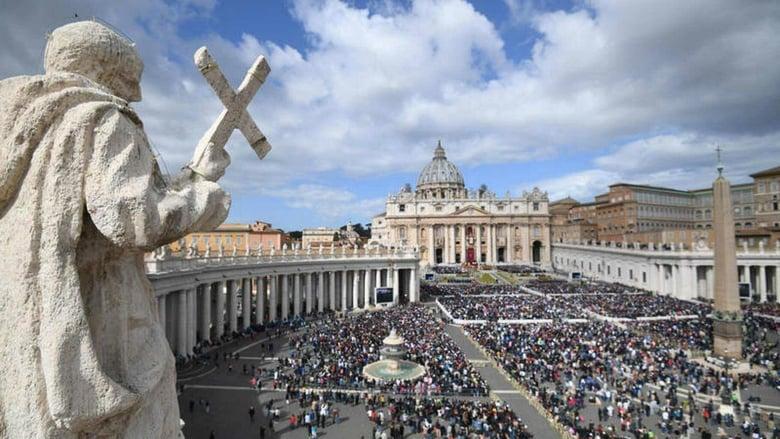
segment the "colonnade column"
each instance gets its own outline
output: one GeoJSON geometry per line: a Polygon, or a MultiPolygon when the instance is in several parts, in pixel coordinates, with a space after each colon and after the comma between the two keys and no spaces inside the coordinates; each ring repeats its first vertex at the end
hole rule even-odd
{"type": "Polygon", "coordinates": [[[419,301],[418,300],[417,281],[416,268],[410,269],[409,282],[409,301],[412,303],[419,301]]]}
{"type": "Polygon", "coordinates": [[[269,322],[273,322],[277,320],[279,281],[278,276],[274,275],[269,277],[270,286],[269,284],[269,322]]]}
{"type": "Polygon", "coordinates": [[[210,329],[211,323],[211,304],[212,284],[210,283],[204,285],[201,295],[201,319],[199,323],[199,331],[201,336],[201,340],[206,341],[210,341],[211,339],[210,329]]]}
{"type": "Polygon", "coordinates": [[[714,299],[714,267],[710,266],[705,267],[706,273],[705,271],[706,283],[706,297],[709,299],[714,299]]]}
{"type": "Polygon", "coordinates": [[[343,269],[341,280],[341,311],[346,313],[347,307],[348,282],[348,271],[343,269]]]}
{"type": "Polygon", "coordinates": [[[330,310],[335,311],[336,309],[336,295],[335,276],[335,272],[331,271],[328,273],[329,283],[329,306],[330,310]]]}
{"type": "Polygon", "coordinates": [[[760,295],[760,302],[767,302],[767,289],[766,272],[766,268],[764,265],[760,265],[758,274],[759,276],[758,282],[757,284],[758,292],[760,295]]]}
{"type": "Polygon", "coordinates": [[[399,303],[399,296],[400,292],[399,287],[399,272],[397,268],[393,268],[393,284],[392,282],[393,288],[393,304],[396,305],[399,303]]]}
{"type": "Polygon", "coordinates": [[[256,278],[255,285],[256,294],[255,299],[255,324],[263,324],[264,320],[264,314],[265,298],[267,283],[265,276],[261,276],[256,278]]]}
{"type": "Polygon", "coordinates": [[[312,273],[310,272],[305,274],[305,283],[306,301],[305,310],[307,315],[312,313],[313,300],[312,281],[312,273]]]}
{"type": "Polygon", "coordinates": [[[324,310],[324,280],[323,275],[324,277],[324,272],[319,272],[317,275],[317,312],[321,314],[324,310]]]}
{"type": "Polygon", "coordinates": [[[229,288],[228,309],[229,325],[229,329],[231,333],[236,332],[238,328],[237,327],[237,294],[239,286],[239,281],[233,280],[228,280],[229,288]]]}
{"type": "Polygon", "coordinates": [[[227,293],[228,282],[223,280],[219,282],[217,293],[216,304],[217,305],[215,322],[216,326],[216,330],[215,334],[218,340],[220,338],[224,335],[224,323],[225,301],[227,293]]]}
{"type": "Polygon", "coordinates": [[[244,278],[242,281],[242,329],[246,329],[250,327],[251,323],[251,301],[252,283],[251,278],[244,278]]]}
{"type": "Polygon", "coordinates": [[[380,287],[382,286],[381,277],[382,271],[381,269],[377,269],[376,271],[375,269],[376,274],[375,285],[375,287],[380,287]]]}
{"type": "Polygon", "coordinates": [[[372,276],[371,275],[371,269],[366,269],[364,272],[364,309],[369,309],[370,305],[370,296],[372,276]]]}
{"type": "Polygon", "coordinates": [[[197,342],[197,288],[188,289],[187,295],[188,307],[188,339],[187,354],[193,354],[193,349],[197,342]]]}
{"type": "Polygon", "coordinates": [[[301,274],[296,272],[293,276],[293,316],[298,318],[301,314],[301,297],[302,295],[300,277],[301,279],[301,274]]]}
{"type": "Polygon", "coordinates": [[[360,281],[361,276],[359,270],[353,270],[352,273],[353,278],[352,301],[352,309],[357,309],[359,306],[360,281]]]}
{"type": "Polygon", "coordinates": [[[177,354],[183,356],[187,354],[187,345],[188,341],[187,332],[187,290],[180,290],[177,294],[177,332],[176,336],[177,340],[177,349],[176,347],[177,354]]]}
{"type": "Polygon", "coordinates": [[[284,274],[280,276],[282,296],[281,299],[282,300],[281,315],[281,320],[287,320],[289,316],[289,274],[284,274]]]}

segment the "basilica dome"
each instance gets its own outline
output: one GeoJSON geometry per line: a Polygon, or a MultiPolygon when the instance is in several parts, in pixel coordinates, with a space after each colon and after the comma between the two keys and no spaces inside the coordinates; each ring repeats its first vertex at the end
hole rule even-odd
{"type": "Polygon", "coordinates": [[[441,145],[440,140],[434,152],[433,160],[425,166],[418,177],[417,186],[418,191],[430,189],[464,189],[464,180],[462,174],[454,164],[447,160],[444,148],[441,145]]]}

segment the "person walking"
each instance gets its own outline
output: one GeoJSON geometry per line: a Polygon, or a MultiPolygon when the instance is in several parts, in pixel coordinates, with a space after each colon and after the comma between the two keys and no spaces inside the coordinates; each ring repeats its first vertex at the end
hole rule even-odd
{"type": "Polygon", "coordinates": [[[250,419],[250,423],[252,423],[254,422],[255,410],[254,406],[250,406],[248,412],[250,419]]]}

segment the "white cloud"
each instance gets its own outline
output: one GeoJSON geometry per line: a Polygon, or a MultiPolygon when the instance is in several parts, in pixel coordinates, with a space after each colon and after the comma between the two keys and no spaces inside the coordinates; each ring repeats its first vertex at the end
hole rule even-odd
{"type": "MultiPolygon", "coordinates": [[[[258,53],[268,56],[273,73],[249,109],[275,148],[263,162],[258,162],[237,133],[227,147],[234,159],[224,182],[231,191],[263,191],[271,181],[274,188],[301,189],[302,176],[323,186],[320,176],[342,173],[365,178],[394,172],[419,170],[428,159],[436,139],[443,138],[450,158],[461,165],[519,162],[553,157],[563,149],[603,156],[594,162],[596,168],[568,182],[582,188],[607,183],[606,178],[695,180],[684,176],[702,165],[701,145],[733,139],[765,139],[737,144],[755,151],[778,152],[779,145],[764,142],[780,133],[780,38],[780,3],[768,1],[678,0],[593,0],[571,11],[543,11],[544,1],[504,0],[521,22],[530,24],[539,36],[528,59],[508,60],[504,47],[507,43],[494,25],[464,0],[438,0],[405,2],[372,1],[368,10],[335,0],[294,0],[293,14],[305,30],[311,46],[295,48],[257,38],[249,28],[237,43],[213,34],[182,38],[178,29],[192,17],[206,17],[214,7],[228,7],[209,0],[176,3],[159,0],[139,0],[131,7],[95,0],[77,0],[66,5],[61,2],[8,2],[0,19],[1,76],[40,72],[44,33],[65,22],[76,11],[83,17],[96,15],[113,24],[136,40],[147,65],[143,83],[145,99],[138,107],[150,137],[173,172],[186,162],[199,138],[222,107],[191,64],[191,53],[205,43],[235,85],[258,53]],[[628,144],[605,155],[605,145],[628,144]],[[684,133],[665,138],[658,133],[684,133]],[[672,170],[655,169],[673,163],[672,170]],[[645,165],[653,171],[635,171],[645,165]]],[[[755,155],[734,154],[731,169],[755,170],[755,155]]],[[[550,192],[564,191],[548,179],[550,192]]]]}
{"type": "Polygon", "coordinates": [[[723,161],[726,168],[726,175],[734,184],[750,181],[749,174],[777,165],[775,159],[780,156],[780,133],[762,136],[741,135],[737,136],[704,136],[691,133],[681,133],[673,135],[661,135],[629,142],[594,160],[595,168],[537,182],[538,186],[549,190],[552,199],[559,199],[569,195],[581,201],[592,201],[592,196],[608,191],[608,185],[620,182],[661,186],[682,189],[693,189],[710,186],[716,175],[716,161],[715,146],[720,145],[723,149],[723,161]]]}
{"type": "Polygon", "coordinates": [[[573,173],[560,177],[539,181],[535,185],[547,191],[551,200],[556,200],[567,197],[571,197],[582,202],[591,201],[587,198],[591,198],[594,194],[605,192],[608,185],[616,182],[620,178],[619,174],[598,169],[594,169],[573,173]]]}
{"type": "Polygon", "coordinates": [[[384,210],[385,200],[381,198],[367,199],[359,199],[354,193],[347,190],[315,184],[302,184],[295,187],[264,191],[266,195],[281,198],[287,207],[307,209],[328,220],[338,220],[343,219],[358,222],[384,210]]]}

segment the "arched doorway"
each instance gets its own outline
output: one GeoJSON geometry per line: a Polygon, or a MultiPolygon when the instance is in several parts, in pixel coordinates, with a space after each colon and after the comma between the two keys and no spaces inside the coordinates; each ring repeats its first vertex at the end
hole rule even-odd
{"type": "Polygon", "coordinates": [[[533,242],[532,247],[532,259],[533,263],[537,264],[541,262],[541,257],[542,243],[538,240],[537,240],[533,242]]]}

